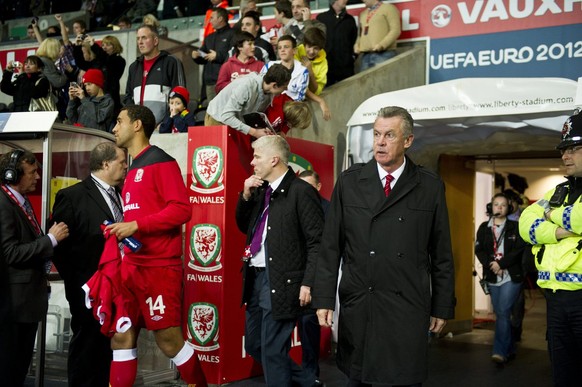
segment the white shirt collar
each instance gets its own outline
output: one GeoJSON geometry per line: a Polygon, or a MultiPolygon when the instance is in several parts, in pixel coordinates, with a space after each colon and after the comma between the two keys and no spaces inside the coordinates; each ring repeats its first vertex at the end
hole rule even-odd
{"type": "MultiPolygon", "coordinates": [[[[393,176],[393,179],[390,185],[392,189],[395,185],[397,181],[402,174],[404,170],[406,163],[406,156],[401,166],[392,173],[389,174],[393,176]]],[[[385,183],[385,179],[388,174],[382,167],[378,162],[377,166],[380,179],[383,186],[385,183]]]]}

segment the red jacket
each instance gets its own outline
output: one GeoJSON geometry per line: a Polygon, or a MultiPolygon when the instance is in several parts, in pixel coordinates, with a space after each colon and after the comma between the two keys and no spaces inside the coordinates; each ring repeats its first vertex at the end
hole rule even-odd
{"type": "Polygon", "coordinates": [[[217,93],[219,92],[231,82],[238,77],[246,75],[252,72],[260,73],[261,70],[264,65],[264,62],[258,60],[254,57],[250,58],[246,63],[241,62],[236,56],[232,56],[221,67],[219,73],[215,89],[217,93]]]}

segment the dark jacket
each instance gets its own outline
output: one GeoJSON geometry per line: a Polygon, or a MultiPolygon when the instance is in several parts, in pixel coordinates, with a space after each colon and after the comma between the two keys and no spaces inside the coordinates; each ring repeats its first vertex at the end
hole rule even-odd
{"type": "Polygon", "coordinates": [[[65,290],[73,315],[85,321],[93,319],[90,310],[85,307],[85,293],[81,288],[91,277],[97,269],[105,242],[100,226],[105,220],[114,220],[109,207],[92,178],[89,177],[75,185],[61,190],[57,193],[53,207],[52,222],[64,222],[68,225],[70,234],[68,238],[64,239],[55,249],[53,261],[65,283],[65,290]]]}
{"type": "Polygon", "coordinates": [[[327,30],[325,52],[326,50],[328,65],[328,79],[327,86],[354,75],[354,66],[355,58],[353,48],[357,38],[357,26],[354,18],[344,10],[337,18],[334,10],[331,7],[329,10],[317,16],[317,20],[321,22],[325,25],[327,30]]]}
{"type": "Polygon", "coordinates": [[[77,98],[69,100],[66,112],[67,117],[71,122],[73,124],[77,124],[83,127],[97,129],[107,132],[115,118],[114,115],[114,102],[109,94],[106,94],[101,97],[91,97],[87,96],[81,100],[77,98]]]}
{"type": "Polygon", "coordinates": [[[191,126],[196,126],[196,122],[194,113],[187,110],[184,110],[182,113],[172,117],[169,116],[164,119],[160,125],[159,133],[172,133],[172,129],[175,127],[179,132],[188,132],[188,128],[191,126]]]}
{"type": "MultiPolygon", "coordinates": [[[[522,258],[527,244],[521,237],[519,233],[518,222],[507,220],[503,233],[504,249],[503,258],[498,261],[500,267],[504,270],[508,270],[513,282],[522,282],[524,278],[522,266],[522,258]]],[[[488,282],[493,283],[497,283],[497,276],[493,271],[489,269],[489,265],[494,259],[494,252],[493,233],[487,222],[483,222],[478,229],[475,246],[475,254],[483,266],[483,278],[488,282]]]]}
{"type": "MultiPolygon", "coordinates": [[[[167,106],[169,92],[176,86],[181,86],[186,87],[186,81],[182,63],[176,58],[172,56],[166,51],[160,51],[160,53],[147,75],[143,105],[149,108],[153,111],[157,125],[168,115],[169,110],[167,106]]],[[[142,84],[142,76],[144,69],[144,58],[142,54],[129,66],[126,88],[126,93],[123,102],[124,105],[129,105],[140,104],[140,92],[142,84]]]]}
{"type": "Polygon", "coordinates": [[[203,74],[203,79],[206,85],[215,85],[217,81],[220,69],[223,63],[227,61],[229,57],[229,49],[233,46],[231,41],[235,31],[228,25],[218,30],[217,30],[206,37],[200,50],[208,53],[212,50],[216,51],[217,56],[215,60],[211,62],[207,62],[204,58],[200,57],[193,59],[195,63],[204,65],[203,74]]]}
{"type": "Polygon", "coordinates": [[[41,73],[34,73],[29,76],[25,73],[18,75],[14,82],[11,81],[13,73],[7,70],[4,70],[2,80],[0,86],[0,90],[5,94],[13,96],[14,107],[13,112],[28,112],[31,98],[41,98],[46,97],[50,89],[50,84],[47,78],[41,75],[41,73]]]}
{"type": "MultiPolygon", "coordinates": [[[[301,312],[299,301],[300,287],[303,285],[313,287],[316,261],[319,254],[319,247],[323,226],[323,212],[317,192],[312,186],[297,177],[290,167],[279,187],[273,192],[269,210],[268,222],[266,226],[268,230],[265,242],[268,256],[267,261],[271,293],[272,315],[275,320],[296,318],[301,312]]],[[[236,210],[236,219],[238,228],[247,235],[247,245],[251,241],[254,228],[262,211],[265,190],[264,186],[254,192],[250,200],[246,202],[240,194],[236,210]]],[[[248,302],[252,288],[252,281],[247,281],[248,261],[243,266],[243,294],[242,303],[248,302]]]]}
{"type": "Polygon", "coordinates": [[[311,303],[314,308],[335,309],[336,284],[340,261],[343,257],[342,275],[339,287],[340,311],[337,359],[339,368],[351,378],[374,384],[405,385],[421,382],[427,377],[428,332],[430,316],[449,320],[454,317],[455,298],[454,267],[451,247],[448,214],[443,183],[437,175],[418,166],[407,158],[405,169],[386,199],[374,158],[366,164],[356,164],[340,175],[336,183],[327,215],[311,303]]]}
{"type": "Polygon", "coordinates": [[[110,94],[115,104],[115,108],[117,112],[121,107],[120,86],[120,80],[125,69],[126,63],[125,59],[118,54],[108,55],[98,44],[94,44],[90,47],[104,65],[102,69],[105,79],[104,88],[103,86],[104,92],[110,94]]]}
{"type": "Polygon", "coordinates": [[[3,190],[0,190],[0,212],[2,216],[0,222],[0,244],[1,254],[8,267],[8,279],[10,291],[10,308],[12,312],[11,318],[13,322],[31,323],[41,321],[46,314],[48,306],[47,281],[45,270],[45,261],[53,256],[53,248],[50,238],[45,235],[38,235],[19,205],[12,201],[3,190]]]}

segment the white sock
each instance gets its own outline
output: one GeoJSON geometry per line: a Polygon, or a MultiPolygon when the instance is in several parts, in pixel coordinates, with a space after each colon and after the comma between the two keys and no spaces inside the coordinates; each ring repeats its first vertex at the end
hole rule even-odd
{"type": "Polygon", "coordinates": [[[129,349],[113,350],[113,361],[119,362],[128,361],[132,360],[137,358],[137,348],[132,348],[134,349],[129,349]]]}
{"type": "Polygon", "coordinates": [[[187,342],[185,342],[183,347],[174,358],[170,359],[175,363],[176,366],[180,366],[185,363],[193,356],[194,352],[194,348],[187,342]]]}

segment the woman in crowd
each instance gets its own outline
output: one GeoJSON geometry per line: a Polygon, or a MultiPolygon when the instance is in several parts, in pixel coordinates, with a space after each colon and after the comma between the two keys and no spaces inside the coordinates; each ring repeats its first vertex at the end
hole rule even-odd
{"type": "Polygon", "coordinates": [[[105,76],[104,91],[112,97],[115,103],[115,114],[117,114],[121,108],[120,89],[120,80],[125,69],[126,63],[125,59],[121,55],[123,49],[118,39],[114,36],[108,35],[103,38],[100,46],[94,43],[91,45],[91,49],[96,56],[98,61],[103,64],[102,70],[105,76]]]}
{"type": "Polygon", "coordinates": [[[508,198],[502,193],[497,193],[487,207],[487,212],[490,217],[489,221],[482,223],[478,229],[475,247],[475,254],[483,266],[483,277],[487,284],[496,316],[493,352],[491,358],[496,363],[503,364],[515,356],[515,345],[511,329],[511,312],[519,294],[523,280],[522,259],[526,245],[519,233],[518,223],[507,219],[507,215],[512,212],[508,198]]]}
{"type": "Polygon", "coordinates": [[[48,79],[54,89],[60,89],[64,87],[67,81],[67,76],[57,69],[55,64],[60,58],[62,47],[61,43],[56,38],[46,38],[40,44],[36,54],[42,61],[44,65],[44,67],[42,71],[44,76],[48,79]]]}
{"type": "Polygon", "coordinates": [[[17,62],[11,61],[4,71],[0,86],[0,90],[4,93],[13,97],[13,112],[25,112],[29,111],[30,102],[32,98],[42,98],[47,96],[50,91],[50,84],[47,78],[43,76],[41,72],[44,66],[42,60],[37,56],[32,55],[27,57],[22,70],[22,64],[17,62]],[[15,71],[23,71],[18,77],[12,82],[13,75],[15,71]]]}

